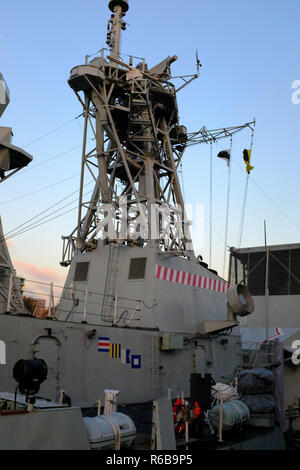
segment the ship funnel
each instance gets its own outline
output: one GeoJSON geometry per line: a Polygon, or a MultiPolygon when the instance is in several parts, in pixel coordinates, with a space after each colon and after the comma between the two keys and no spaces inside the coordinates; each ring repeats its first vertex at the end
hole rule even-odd
{"type": "Polygon", "coordinates": [[[121,6],[122,10],[122,11],[126,13],[128,10],[129,9],[128,0],[110,0],[109,5],[110,10],[113,12],[115,11],[115,7],[117,6],[121,6]]]}

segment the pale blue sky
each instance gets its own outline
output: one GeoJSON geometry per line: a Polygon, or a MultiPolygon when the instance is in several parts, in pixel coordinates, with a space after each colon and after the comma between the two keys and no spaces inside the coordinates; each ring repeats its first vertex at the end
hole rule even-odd
{"type": "MultiPolygon", "coordinates": [[[[268,240],[271,244],[298,242],[300,229],[299,196],[299,145],[300,105],[291,104],[292,82],[300,78],[299,55],[299,27],[300,5],[298,0],[256,0],[246,1],[234,0],[188,1],[168,0],[130,0],[130,9],[126,17],[129,27],[123,36],[122,51],[145,58],[150,66],[170,55],[178,54],[178,60],[173,66],[173,74],[195,73],[195,48],[203,65],[200,78],[178,95],[181,122],[187,126],[189,131],[196,131],[204,125],[210,129],[241,124],[256,118],[257,122],[253,153],[254,170],[250,176],[292,220],[297,228],[275,208],[254,183],[250,181],[242,246],[263,245],[263,219],[268,221],[268,240]]],[[[105,45],[106,24],[110,14],[105,0],[53,0],[49,2],[16,0],[2,3],[1,17],[7,20],[1,23],[0,38],[1,70],[10,88],[11,103],[1,121],[1,125],[13,126],[15,144],[23,147],[34,156],[34,162],[23,173],[0,185],[0,213],[7,232],[78,188],[80,165],[80,147],[48,163],[35,167],[50,158],[80,145],[82,137],[81,122],[74,121],[60,130],[26,147],[31,142],[82,112],[80,106],[67,81],[70,69],[83,62],[85,54],[92,54],[105,45]],[[14,202],[6,201],[72,176],[68,181],[14,202]]],[[[13,239],[12,254],[14,260],[65,273],[59,266],[61,251],[61,235],[70,233],[76,223],[76,210],[65,216],[13,239]]],[[[202,145],[188,149],[184,158],[184,181],[186,202],[203,203],[208,218],[209,206],[209,146],[202,145]]],[[[225,162],[214,158],[214,200],[213,223],[216,232],[213,237],[213,265],[222,271],[225,223],[227,180],[227,168],[225,162]]],[[[245,173],[233,162],[228,245],[237,243],[245,179],[245,173]]],[[[233,140],[233,159],[243,167],[242,150],[250,145],[250,133],[246,131],[233,140]]],[[[205,243],[201,253],[208,259],[208,224],[205,228],[205,243]]],[[[224,148],[228,148],[228,142],[224,141],[214,148],[214,155],[224,148]]],[[[76,199],[76,195],[66,201],[76,199]]],[[[74,202],[66,210],[75,206],[74,202]]]]}

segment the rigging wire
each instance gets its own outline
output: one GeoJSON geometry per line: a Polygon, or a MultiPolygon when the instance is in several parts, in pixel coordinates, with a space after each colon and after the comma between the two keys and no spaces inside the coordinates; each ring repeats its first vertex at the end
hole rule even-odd
{"type": "Polygon", "coordinates": [[[246,205],[247,198],[248,192],[249,180],[250,174],[247,174],[246,178],[246,182],[244,194],[242,209],[241,216],[239,231],[237,246],[239,249],[241,246],[242,237],[244,221],[246,205]]]}
{"type": "MultiPolygon", "coordinates": [[[[206,142],[216,142],[221,138],[227,138],[238,132],[239,132],[247,127],[254,131],[254,128],[250,127],[255,124],[255,120],[244,125],[207,131],[205,127],[204,127],[199,131],[188,134],[188,139],[187,146],[199,144],[206,142]]],[[[252,177],[251,181],[256,186],[257,186],[264,195],[295,228],[300,231],[300,227],[296,224],[264,190],[259,184],[255,182],[252,177]]],[[[32,165],[21,172],[11,176],[13,177],[20,175],[27,171],[29,171],[60,157],[82,146],[82,143],[57,155],[35,165],[32,165]]],[[[78,118],[82,116],[82,113],[51,130],[40,137],[23,146],[27,147],[40,140],[48,136],[67,125],[75,120],[79,123],[78,118]]],[[[233,160],[236,165],[241,169],[242,169],[235,160],[233,160]]],[[[90,57],[102,51],[100,50],[90,56],[90,57]]],[[[131,56],[138,59],[143,59],[132,55],[131,56]]],[[[93,137],[89,140],[95,140],[93,137]]],[[[108,50],[105,47],[104,50],[108,50]]],[[[6,202],[12,202],[11,200],[6,202]]]]}
{"type": "Polygon", "coordinates": [[[251,180],[251,181],[264,195],[274,206],[297,230],[300,231],[300,226],[295,223],[280,207],[264,190],[252,177],[251,180]]]}
{"type": "MultiPolygon", "coordinates": [[[[295,223],[281,208],[266,192],[252,177],[250,181],[261,191],[266,198],[293,226],[299,231],[300,231],[300,226],[295,223]]],[[[233,159],[233,163],[244,173],[244,170],[235,159],[233,159]]]]}
{"type": "Polygon", "coordinates": [[[26,232],[34,229],[43,225],[68,213],[77,209],[78,207],[79,206],[75,206],[67,211],[60,214],[36,225],[33,225],[28,228],[18,232],[6,238],[6,240],[10,240],[10,239],[22,234],[26,233],[26,232]]]}
{"type": "MultiPolygon", "coordinates": [[[[8,240],[22,234],[34,229],[49,222],[78,208],[78,205],[77,205],[69,210],[57,215],[57,216],[53,217],[49,219],[50,216],[60,211],[76,201],[78,200],[74,200],[69,203],[44,217],[35,222],[35,223],[28,226],[24,228],[24,229],[14,233],[7,237],[5,237],[7,241],[8,240]],[[47,219],[43,222],[41,222],[45,219],[47,219]]],[[[90,191],[86,193],[83,195],[85,196],[91,193],[93,191],[90,191]]]]}
{"type": "MultiPolygon", "coordinates": [[[[227,138],[238,132],[239,132],[247,127],[253,131],[252,125],[255,125],[255,120],[245,125],[207,131],[204,127],[199,131],[188,134],[188,139],[187,146],[211,142],[213,141],[217,143],[220,138],[227,138]]],[[[251,182],[255,185],[274,206],[296,229],[300,231],[300,227],[284,212],[281,208],[252,177],[251,182]]],[[[21,173],[17,173],[10,178],[17,176],[56,159],[82,146],[82,143],[57,155],[37,164],[24,169],[21,173]]],[[[79,124],[78,118],[82,116],[80,113],[79,115],[64,123],[35,140],[24,146],[26,147],[38,141],[60,129],[76,119],[79,124]]],[[[233,159],[233,162],[243,171],[242,167],[233,159]]],[[[102,51],[100,49],[96,54],[102,51]]],[[[91,138],[90,140],[95,140],[95,138],[91,138]]],[[[218,233],[218,236],[222,237],[218,233]]],[[[142,59],[137,57],[135,58],[142,59]]]]}
{"type": "Polygon", "coordinates": [[[230,193],[231,173],[231,165],[232,145],[232,135],[230,138],[230,156],[228,170],[228,179],[227,200],[226,216],[225,231],[225,238],[224,249],[223,270],[223,279],[225,276],[226,261],[227,255],[227,251],[228,231],[229,219],[230,199],[230,193]]]}
{"type": "Polygon", "coordinates": [[[82,143],[80,144],[75,146],[65,151],[39,163],[35,165],[32,165],[26,168],[19,173],[17,173],[11,176],[10,179],[15,177],[19,175],[23,175],[25,173],[45,164],[69,153],[77,149],[82,147],[82,143]]]}
{"type": "MultiPolygon", "coordinates": [[[[221,129],[210,131],[204,128],[197,132],[188,134],[188,142],[186,146],[213,142],[217,143],[220,138],[227,138],[240,131],[247,127],[251,129],[252,134],[254,134],[256,121],[254,121],[243,126],[238,126],[233,128],[221,129]],[[197,137],[197,140],[194,138],[197,137]],[[254,125],[252,128],[252,124],[254,125]]],[[[262,193],[265,197],[298,231],[300,231],[300,226],[296,224],[276,202],[266,192],[252,177],[251,181],[262,193]]],[[[243,206],[247,207],[246,206],[248,188],[245,188],[243,206]]],[[[232,158],[233,163],[238,166],[244,174],[244,169],[238,164],[236,160],[232,158]]],[[[243,232],[243,220],[245,213],[244,209],[241,214],[244,214],[241,219],[242,221],[240,232],[243,232]]],[[[213,231],[222,239],[224,239],[215,230],[213,231]]],[[[241,243],[239,241],[239,246],[241,243]]],[[[239,238],[240,240],[240,233],[239,238]]]]}
{"type": "Polygon", "coordinates": [[[39,141],[48,136],[65,127],[72,122],[76,120],[83,115],[81,114],[72,119],[67,121],[59,126],[48,132],[44,134],[38,138],[25,145],[24,148],[26,148],[39,141]]]}
{"type": "MultiPolygon", "coordinates": [[[[29,167],[23,170],[19,173],[17,173],[11,176],[10,179],[15,177],[19,175],[23,175],[23,174],[36,168],[47,163],[56,159],[60,157],[77,149],[82,147],[82,143],[79,144],[57,155],[39,163],[35,165],[29,167]]],[[[93,138],[88,139],[88,142],[95,140],[94,136],[93,138]]]]}
{"type": "MultiPolygon", "coordinates": [[[[214,226],[212,226],[212,231],[219,237],[222,242],[224,242],[224,236],[222,236],[219,232],[215,230],[214,226]]],[[[193,200],[189,194],[189,193],[186,192],[187,199],[188,198],[191,202],[191,203],[195,205],[194,201],[193,200]]],[[[208,224],[210,223],[209,219],[204,215],[205,222],[208,224]]]]}
{"type": "MultiPolygon", "coordinates": [[[[19,231],[14,231],[10,236],[6,237],[7,240],[27,231],[31,228],[34,228],[38,225],[34,225],[37,224],[53,215],[77,201],[77,199],[75,199],[70,202],[62,207],[39,219],[33,223],[29,225],[25,226],[25,228],[19,231]]],[[[26,225],[26,224],[27,223],[23,224],[26,225]]]]}
{"type": "Polygon", "coordinates": [[[211,269],[212,267],[212,207],[213,187],[213,158],[212,145],[212,141],[210,144],[210,230],[209,237],[210,241],[209,254],[209,265],[211,269]]]}
{"type": "Polygon", "coordinates": [[[49,188],[51,188],[62,183],[79,176],[81,174],[77,174],[70,177],[66,178],[65,178],[49,185],[43,187],[28,193],[26,193],[13,199],[5,201],[0,203],[0,207],[2,205],[8,204],[12,202],[16,201],[20,199],[24,199],[26,197],[37,193],[49,188]]]}
{"type": "MultiPolygon", "coordinates": [[[[243,230],[245,214],[246,206],[248,191],[250,173],[247,172],[245,189],[241,215],[240,225],[239,229],[238,242],[237,247],[240,248],[241,246],[243,230]]],[[[251,137],[251,148],[250,146],[251,151],[250,155],[252,155],[253,146],[254,140],[254,128],[253,126],[251,137]]]]}
{"type": "MultiPolygon", "coordinates": [[[[59,205],[59,204],[67,199],[73,195],[79,192],[79,188],[68,195],[58,201],[50,206],[46,209],[43,210],[36,215],[32,217],[18,226],[6,233],[0,241],[5,238],[8,239],[12,238],[17,231],[19,229],[25,226],[30,222],[42,215],[43,215],[50,210],[55,207],[59,205]]],[[[62,209],[71,203],[68,203],[68,204],[55,211],[56,212],[62,209]]],[[[91,181],[87,183],[84,185],[85,187],[91,184],[92,180],[91,181]]],[[[48,217],[54,213],[52,213],[47,216],[48,217]]],[[[74,202],[76,201],[71,201],[74,202]]],[[[39,219],[42,220],[44,219],[39,219]]],[[[25,229],[27,228],[26,226],[25,229]]]]}
{"type": "MultiPolygon", "coordinates": [[[[225,138],[231,136],[231,140],[233,134],[238,132],[248,126],[254,133],[254,130],[251,126],[253,123],[255,127],[255,121],[244,125],[225,129],[218,129],[213,131],[209,131],[209,134],[214,134],[212,138],[216,141],[220,138],[225,138]]],[[[296,229],[300,231],[300,227],[292,220],[270,196],[266,192],[262,187],[251,178],[252,183],[261,191],[266,198],[296,229]]],[[[198,144],[204,142],[208,142],[205,135],[207,131],[204,127],[201,131],[188,134],[188,141],[187,146],[198,144]]],[[[27,144],[25,148],[39,141],[71,123],[75,120],[79,123],[78,118],[82,116],[81,114],[65,122],[59,126],[27,144]]],[[[59,154],[35,165],[31,166],[23,171],[12,176],[16,176],[54,160],[82,146],[80,143],[79,145],[75,146],[70,149],[59,154]]],[[[244,196],[242,214],[239,234],[238,245],[239,247],[241,245],[246,203],[247,199],[249,175],[248,174],[247,178],[244,196]]],[[[26,196],[47,188],[45,187],[38,190],[24,195],[25,198],[26,196]]],[[[243,170],[239,164],[234,159],[233,161],[238,167],[243,170]]],[[[0,205],[11,202],[20,198],[16,198],[14,200],[6,201],[0,205]]],[[[216,234],[222,239],[224,238],[213,229],[216,234]]],[[[93,137],[89,140],[95,140],[93,137]]]]}

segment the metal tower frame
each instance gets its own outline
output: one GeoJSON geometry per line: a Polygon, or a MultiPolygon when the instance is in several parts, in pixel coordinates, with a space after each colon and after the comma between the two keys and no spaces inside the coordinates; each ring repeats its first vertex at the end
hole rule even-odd
{"type": "Polygon", "coordinates": [[[121,30],[127,27],[123,19],[128,9],[128,3],[121,0],[110,1],[109,6],[113,13],[109,21],[107,41],[110,47],[110,55],[105,58],[104,53],[90,62],[72,69],[69,83],[83,107],[84,124],[78,218],[77,226],[69,237],[64,237],[63,265],[69,265],[74,250],[86,251],[94,249],[98,245],[99,227],[107,232],[109,224],[104,221],[108,211],[107,205],[113,208],[110,214],[114,227],[117,242],[155,246],[158,250],[192,258],[194,254],[188,223],[184,215],[184,203],[177,171],[185,149],[187,129],[179,123],[175,86],[168,81],[170,77],[170,66],[178,57],[169,57],[149,71],[145,60],[133,67],[131,57],[128,64],[119,59],[121,30]],[[93,177],[94,187],[90,200],[86,201],[83,194],[87,173],[93,177]],[[95,143],[92,149],[88,147],[91,141],[95,143]],[[124,223],[124,204],[126,216],[124,223]]]}
{"type": "Polygon", "coordinates": [[[94,250],[99,242],[99,231],[104,235],[104,243],[111,242],[134,244],[139,246],[152,245],[159,251],[189,258],[195,258],[188,222],[185,215],[184,204],[177,171],[187,146],[211,142],[231,136],[244,129],[255,125],[255,121],[240,126],[209,130],[204,127],[197,132],[187,134],[187,129],[179,123],[176,93],[198,77],[201,65],[197,54],[197,74],[171,77],[171,64],[177,60],[177,56],[169,57],[149,70],[144,58],[133,68],[133,56],[126,64],[120,57],[120,45],[121,31],[126,29],[125,15],[129,8],[127,0],[111,0],[109,4],[112,14],[107,27],[107,42],[111,53],[105,58],[103,48],[100,56],[88,62],[88,55],[84,64],[72,69],[69,83],[83,107],[84,125],[78,215],[77,225],[69,236],[63,237],[63,247],[62,266],[69,266],[74,253],[94,250]],[[91,198],[85,201],[84,190],[87,175],[91,175],[94,185],[91,198]],[[177,89],[169,80],[180,79],[185,83],[177,89]],[[90,142],[95,142],[91,149],[90,142]]]}

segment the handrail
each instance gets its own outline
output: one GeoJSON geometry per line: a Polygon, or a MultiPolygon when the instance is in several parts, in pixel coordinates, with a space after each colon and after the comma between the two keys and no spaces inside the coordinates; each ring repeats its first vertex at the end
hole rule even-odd
{"type": "Polygon", "coordinates": [[[142,313],[143,307],[152,308],[146,305],[142,299],[130,298],[109,294],[106,296],[111,298],[114,306],[113,314],[108,315],[106,319],[101,319],[101,313],[102,299],[92,298],[96,296],[104,297],[103,293],[88,290],[87,288],[83,289],[78,289],[76,285],[68,287],[36,280],[24,279],[24,286],[22,290],[23,298],[28,297],[35,301],[33,316],[39,318],[44,318],[56,320],[59,315],[67,313],[63,321],[68,321],[73,322],[75,314],[77,318],[76,322],[87,323],[88,317],[98,317],[100,321],[104,321],[115,326],[122,326],[127,327],[130,323],[137,322],[142,326],[142,313]],[[68,301],[72,302],[72,306],[63,308],[62,301],[68,301]],[[27,285],[32,283],[32,287],[27,285]]]}

